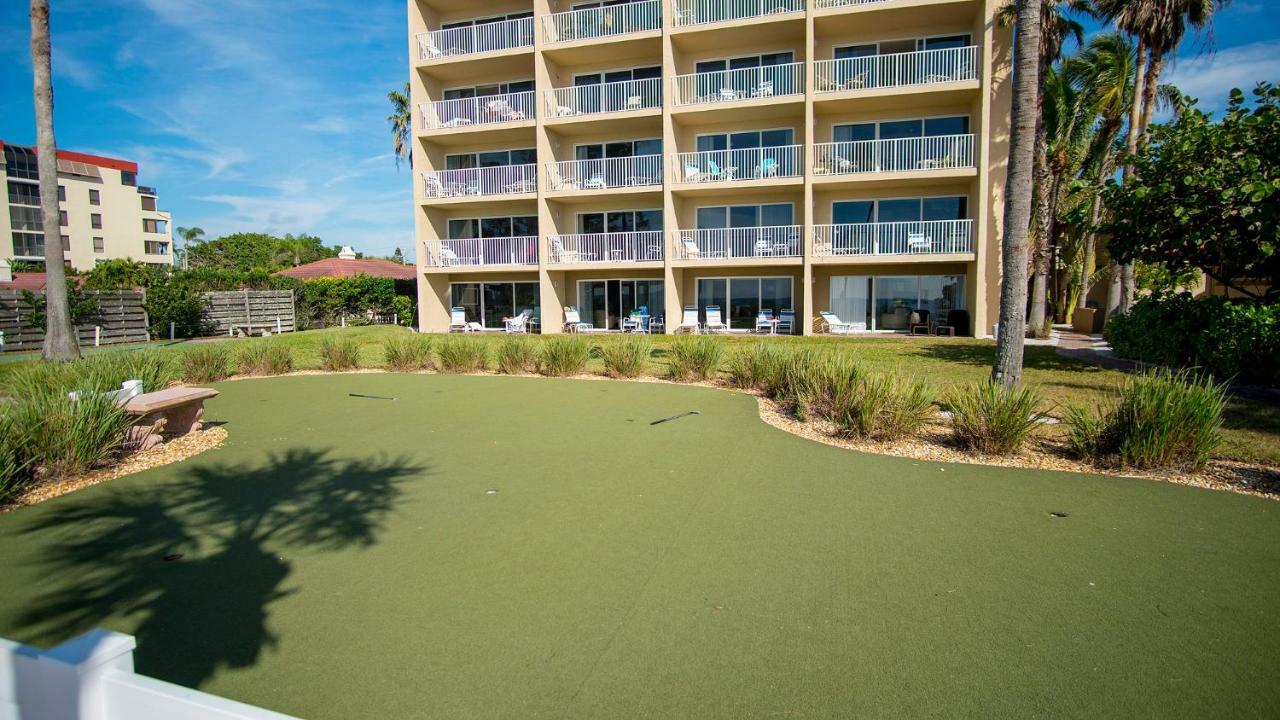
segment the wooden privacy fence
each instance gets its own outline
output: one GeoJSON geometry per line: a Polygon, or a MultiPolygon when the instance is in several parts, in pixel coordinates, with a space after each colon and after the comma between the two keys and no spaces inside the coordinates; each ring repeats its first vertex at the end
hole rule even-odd
{"type": "Polygon", "coordinates": [[[292,291],[248,290],[203,293],[208,303],[202,317],[206,332],[213,334],[233,334],[244,329],[249,335],[259,334],[264,330],[275,332],[287,332],[296,330],[294,296],[292,291]]]}
{"type": "MultiPolygon", "coordinates": [[[[141,291],[88,291],[85,295],[96,300],[98,307],[96,312],[80,320],[76,328],[81,347],[119,343],[144,342],[150,340],[147,315],[144,307],[145,293],[141,291]]],[[[33,308],[24,300],[20,291],[0,289],[0,330],[3,340],[2,350],[9,351],[33,350],[41,348],[45,333],[28,322],[33,308]]]]}

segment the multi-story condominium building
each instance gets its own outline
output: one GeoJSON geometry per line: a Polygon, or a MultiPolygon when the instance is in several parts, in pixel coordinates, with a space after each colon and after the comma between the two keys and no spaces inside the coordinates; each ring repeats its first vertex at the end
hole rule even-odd
{"type": "MultiPolygon", "coordinates": [[[[164,266],[172,265],[172,239],[169,213],[157,210],[157,194],[155,188],[137,185],[138,166],[135,162],[60,150],[57,154],[61,232],[67,262],[76,270],[88,270],[104,260],[123,258],[164,266]]],[[[5,186],[5,208],[0,214],[0,259],[44,262],[44,237],[38,185],[39,171],[35,149],[0,142],[3,152],[3,162],[0,166],[0,180],[5,186]]]]}
{"type": "Polygon", "coordinates": [[[794,310],[798,332],[814,332],[812,319],[828,311],[860,331],[906,331],[912,311],[927,310],[937,319],[964,310],[971,334],[989,334],[998,308],[999,236],[1009,129],[1011,36],[994,18],[1001,0],[502,0],[479,4],[459,0],[409,0],[416,224],[421,327],[429,332],[449,329],[451,308],[465,308],[466,319],[492,329],[526,308],[536,311],[543,332],[560,331],[567,306],[598,329],[615,328],[640,306],[672,332],[686,307],[718,306],[731,327],[753,329],[759,310],[794,310]]]}

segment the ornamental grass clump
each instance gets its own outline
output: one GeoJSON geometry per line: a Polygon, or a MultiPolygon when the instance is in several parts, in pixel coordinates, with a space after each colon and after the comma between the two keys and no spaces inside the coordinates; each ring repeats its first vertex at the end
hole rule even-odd
{"type": "Polygon", "coordinates": [[[280,375],[292,372],[294,365],[292,350],[289,346],[279,342],[269,341],[252,341],[242,348],[237,358],[237,366],[240,373],[248,375],[280,375]]]}
{"type": "Polygon", "coordinates": [[[902,439],[917,433],[933,413],[934,397],[929,387],[922,381],[895,373],[873,376],[863,375],[856,378],[835,397],[830,415],[838,434],[847,437],[878,440],[902,439]]]}
{"type": "Polygon", "coordinates": [[[591,346],[581,338],[569,335],[549,337],[542,345],[538,359],[538,371],[543,375],[560,377],[580,374],[584,372],[591,355],[591,346]]]}
{"type": "Polygon", "coordinates": [[[329,337],[323,339],[317,346],[321,367],[325,371],[344,371],[358,368],[359,363],[360,346],[354,339],[343,337],[329,337]]]}
{"type": "Polygon", "coordinates": [[[134,420],[116,400],[114,396],[95,392],[80,392],[75,400],[62,393],[47,393],[14,401],[6,411],[9,439],[16,463],[27,466],[41,480],[48,478],[54,479],[81,474],[106,461],[123,446],[128,431],[134,420]]]}
{"type": "Polygon", "coordinates": [[[67,363],[35,363],[22,365],[8,373],[0,390],[11,397],[31,397],[43,393],[64,394],[75,391],[102,392],[118,390],[124,381],[134,379],[141,381],[144,392],[151,392],[165,388],[179,377],[179,372],[172,355],[149,350],[109,351],[67,363]]]}
{"type": "Polygon", "coordinates": [[[436,346],[437,367],[440,371],[448,373],[468,373],[482,371],[486,369],[488,358],[488,346],[482,339],[459,336],[451,336],[443,339],[436,346]]]}
{"type": "Polygon", "coordinates": [[[607,376],[615,378],[633,378],[639,376],[646,368],[653,353],[653,342],[647,335],[632,334],[618,341],[605,344],[596,349],[603,363],[607,376]]]}
{"type": "Polygon", "coordinates": [[[26,472],[27,464],[20,455],[18,443],[20,437],[5,407],[0,407],[0,506],[23,489],[29,481],[29,476],[26,472]]]}
{"type": "Polygon", "coordinates": [[[495,358],[498,371],[504,374],[524,374],[536,372],[538,368],[539,351],[533,340],[527,337],[514,336],[505,338],[499,342],[495,352],[495,358]]]}
{"type": "Polygon", "coordinates": [[[777,344],[760,342],[751,344],[736,351],[728,358],[727,369],[730,383],[739,388],[755,390],[762,390],[767,376],[774,371],[780,353],[787,351],[777,344]]]}
{"type": "Polygon", "coordinates": [[[411,333],[396,336],[388,339],[383,343],[384,363],[387,369],[396,372],[414,372],[430,369],[432,365],[431,340],[427,335],[411,333]]]}
{"type": "Polygon", "coordinates": [[[962,447],[993,455],[1014,454],[1022,448],[1045,417],[1042,398],[1036,391],[1025,387],[1008,388],[989,380],[957,388],[948,395],[945,404],[952,414],[953,435],[962,447]]]}
{"type": "Polygon", "coordinates": [[[725,344],[719,339],[708,336],[683,337],[674,341],[667,347],[668,373],[672,379],[678,381],[700,381],[713,378],[719,370],[725,353],[725,344]]]}
{"type": "Polygon", "coordinates": [[[232,374],[232,354],[229,347],[222,342],[201,343],[182,353],[179,361],[182,379],[188,383],[206,383],[225,379],[232,374]]]}
{"type": "Polygon", "coordinates": [[[1222,416],[1226,403],[1225,387],[1208,375],[1199,376],[1186,372],[1159,369],[1126,377],[1115,400],[1092,413],[1076,406],[1068,410],[1068,444],[1081,458],[1100,464],[1111,463],[1142,469],[1167,468],[1201,470],[1222,441],[1222,416]]]}

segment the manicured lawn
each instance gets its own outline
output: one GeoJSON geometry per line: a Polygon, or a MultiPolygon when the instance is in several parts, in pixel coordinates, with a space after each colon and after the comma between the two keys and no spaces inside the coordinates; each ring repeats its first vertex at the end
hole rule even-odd
{"type": "Polygon", "coordinates": [[[208,416],[227,423],[228,444],[196,458],[0,516],[0,636],[47,645],[96,625],[137,634],[139,671],[307,718],[492,718],[1043,717],[1260,718],[1280,715],[1280,615],[1280,503],[1151,481],[930,463],[855,453],[806,441],[760,423],[752,397],[712,389],[652,384],[494,377],[351,375],[222,383],[208,416]],[[689,409],[702,414],[653,426],[650,421],[689,409]]]}

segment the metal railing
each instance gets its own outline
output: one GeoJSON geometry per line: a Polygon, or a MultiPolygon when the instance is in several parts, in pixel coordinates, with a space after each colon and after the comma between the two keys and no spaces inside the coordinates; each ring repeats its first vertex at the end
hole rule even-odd
{"type": "Polygon", "coordinates": [[[743,19],[776,14],[803,12],[805,8],[804,0],[675,0],[673,5],[674,25],[678,27],[743,19]]]}
{"type": "Polygon", "coordinates": [[[816,61],[814,69],[816,93],[824,93],[864,89],[902,87],[972,80],[977,78],[980,47],[975,46],[816,61]]]}
{"type": "Polygon", "coordinates": [[[662,107],[662,83],[660,78],[644,79],[559,88],[544,91],[547,117],[562,117],[631,111],[662,107]]]}
{"type": "Polygon", "coordinates": [[[742,181],[775,178],[801,177],[804,172],[802,160],[804,146],[798,145],[677,153],[673,170],[673,182],[681,184],[742,181]]]}
{"type": "Polygon", "coordinates": [[[662,184],[662,155],[644,155],[640,156],[557,162],[546,162],[547,191],[569,190],[600,190],[613,188],[650,186],[662,184]]]}
{"type": "Polygon", "coordinates": [[[538,236],[533,236],[433,240],[425,242],[426,265],[432,267],[445,267],[499,265],[536,265],[538,261],[538,236]]]}
{"type": "Polygon", "coordinates": [[[569,11],[543,16],[543,40],[549,44],[655,30],[661,29],[662,15],[660,0],[644,0],[602,7],[569,11]]]}
{"type": "Polygon", "coordinates": [[[973,219],[954,220],[818,225],[814,227],[814,256],[823,257],[862,255],[893,255],[967,253],[972,252],[972,237],[973,219]]]}
{"type": "Polygon", "coordinates": [[[803,248],[803,226],[797,225],[777,226],[726,228],[675,231],[673,253],[673,260],[726,260],[743,258],[796,257],[801,255],[803,248]]]}
{"type": "Polygon", "coordinates": [[[840,175],[883,172],[896,172],[974,167],[974,135],[930,136],[894,139],[821,143],[814,145],[814,172],[818,175],[840,175]]]}
{"type": "Polygon", "coordinates": [[[846,7],[871,4],[875,4],[888,1],[889,0],[815,0],[815,7],[819,9],[824,9],[846,7]]]}
{"type": "Polygon", "coordinates": [[[431,60],[445,57],[497,51],[532,46],[534,42],[534,26],[532,17],[516,19],[426,32],[418,34],[419,60],[431,60]]]}
{"type": "Polygon", "coordinates": [[[804,94],[803,73],[803,63],[788,63],[783,64],[675,76],[675,105],[692,105],[731,102],[742,100],[804,94]]]}
{"type": "Polygon", "coordinates": [[[533,119],[535,115],[535,91],[522,92],[428,102],[419,104],[422,129],[427,130],[477,125],[487,125],[533,119]]]}
{"type": "Polygon", "coordinates": [[[628,262],[659,262],[664,259],[663,231],[633,231],[604,233],[557,235],[548,236],[549,262],[555,264],[628,262]]]}
{"type": "Polygon", "coordinates": [[[536,164],[523,164],[427,172],[423,173],[427,198],[440,198],[516,194],[536,192],[536,164]]]}

